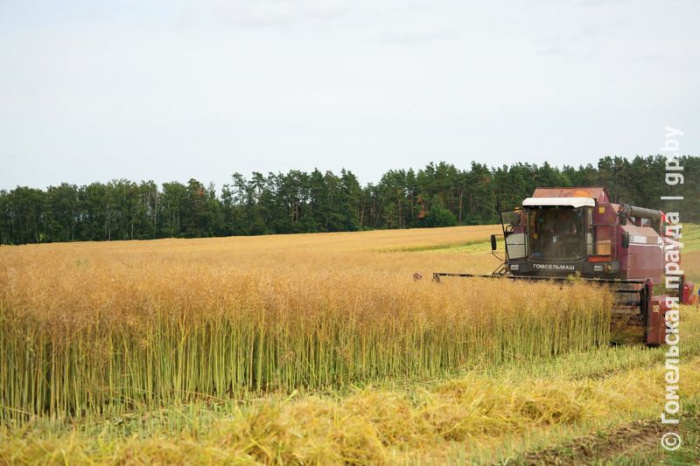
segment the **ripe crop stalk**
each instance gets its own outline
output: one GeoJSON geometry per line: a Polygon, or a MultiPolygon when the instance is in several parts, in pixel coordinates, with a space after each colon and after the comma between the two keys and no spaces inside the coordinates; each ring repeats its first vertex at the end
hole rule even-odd
{"type": "Polygon", "coordinates": [[[89,414],[117,414],[138,406],[150,408],[209,397],[230,397],[242,392],[347,386],[380,378],[433,376],[477,365],[496,365],[509,360],[528,360],[607,345],[612,298],[609,293],[577,282],[566,286],[484,280],[446,282],[438,286],[426,280],[414,282],[410,275],[390,272],[405,269],[416,253],[345,253],[329,249],[307,252],[302,257],[289,254],[279,238],[258,239],[260,245],[248,252],[217,248],[190,256],[189,250],[138,251],[139,246],[86,245],[78,262],[70,245],[59,250],[0,256],[0,382],[0,419],[8,420],[46,413],[56,417],[89,414]]]}

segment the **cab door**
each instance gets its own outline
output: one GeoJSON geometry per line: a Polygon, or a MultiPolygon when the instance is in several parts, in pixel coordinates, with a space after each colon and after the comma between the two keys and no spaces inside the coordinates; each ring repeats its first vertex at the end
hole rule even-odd
{"type": "Polygon", "coordinates": [[[511,211],[501,212],[501,220],[505,242],[506,255],[508,260],[524,259],[528,256],[527,247],[527,218],[524,210],[515,210],[511,211]]]}

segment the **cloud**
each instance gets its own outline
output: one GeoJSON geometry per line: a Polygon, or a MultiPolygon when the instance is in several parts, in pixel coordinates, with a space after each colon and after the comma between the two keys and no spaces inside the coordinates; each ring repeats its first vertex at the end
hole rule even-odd
{"type": "Polygon", "coordinates": [[[630,60],[633,62],[647,62],[656,61],[664,57],[662,56],[664,55],[657,53],[652,53],[648,54],[636,56],[632,56],[630,60]]]}
{"type": "Polygon", "coordinates": [[[542,55],[557,56],[562,56],[566,54],[566,48],[559,42],[553,42],[540,48],[538,52],[542,55]]]}
{"type": "Polygon", "coordinates": [[[388,44],[411,45],[417,45],[440,41],[453,40],[459,38],[459,34],[452,31],[426,28],[421,30],[413,29],[401,29],[391,30],[383,32],[381,41],[388,44]]]}
{"type": "Polygon", "coordinates": [[[628,0],[578,0],[574,3],[578,6],[587,7],[602,7],[607,6],[624,3],[628,3],[628,0]]]}
{"type": "Polygon", "coordinates": [[[627,25],[625,21],[617,20],[603,23],[596,23],[579,26],[576,31],[569,33],[563,33],[542,37],[534,41],[535,47],[540,55],[551,56],[562,56],[570,54],[575,54],[583,56],[589,56],[594,43],[599,41],[606,40],[610,37],[625,30],[627,25]]]}
{"type": "Polygon", "coordinates": [[[348,11],[347,7],[334,2],[274,0],[262,0],[253,2],[241,1],[215,3],[209,9],[211,17],[226,24],[248,27],[272,27],[285,28],[299,25],[324,24],[333,22],[343,17],[348,11]]]}

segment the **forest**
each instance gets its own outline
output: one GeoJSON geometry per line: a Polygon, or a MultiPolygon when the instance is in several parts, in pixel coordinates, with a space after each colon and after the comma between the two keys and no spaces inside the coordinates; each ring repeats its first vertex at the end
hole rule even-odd
{"type": "Polygon", "coordinates": [[[19,186],[11,190],[0,190],[0,244],[141,239],[327,232],[487,224],[499,222],[499,207],[504,210],[515,207],[537,187],[605,186],[614,201],[667,211],[680,211],[682,222],[700,222],[700,157],[684,156],[678,159],[683,167],[684,183],[672,187],[665,184],[666,157],[657,155],[630,159],[606,156],[593,165],[556,167],[546,163],[540,165],[524,163],[498,167],[472,162],[468,168],[459,168],[447,163],[431,163],[419,170],[390,170],[376,183],[362,184],[352,172],[344,169],[338,174],[316,169],[310,173],[296,170],[285,173],[254,173],[249,177],[236,173],[221,188],[192,179],[186,183],[166,182],[159,186],[153,181],[135,182],[123,179],[80,186],[68,183],[48,187],[44,190],[19,186]],[[671,203],[659,201],[662,195],[684,196],[684,201],[671,203]]]}

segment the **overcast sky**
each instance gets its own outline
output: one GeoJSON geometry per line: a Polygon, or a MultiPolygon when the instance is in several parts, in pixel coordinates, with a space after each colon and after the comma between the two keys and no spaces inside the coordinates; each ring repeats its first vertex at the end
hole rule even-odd
{"type": "Polygon", "coordinates": [[[196,179],[224,184],[233,172],[351,169],[363,183],[374,182],[389,168],[419,168],[431,161],[443,160],[465,168],[473,161],[494,165],[548,161],[554,165],[595,163],[603,155],[633,156],[659,153],[666,124],[684,130],[680,152],[700,156],[700,1],[479,1],[212,1],[63,1],[0,0],[0,189],[24,185],[42,188],[65,181],[80,184],[120,178],[163,181],[196,179]]]}

